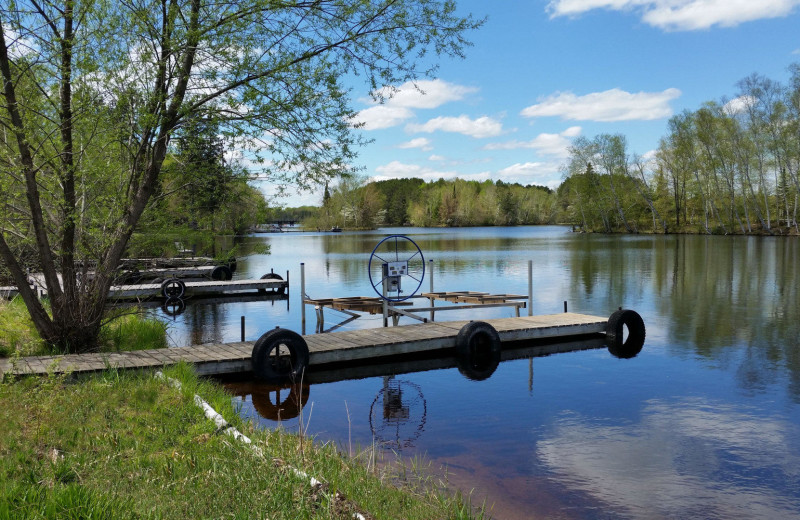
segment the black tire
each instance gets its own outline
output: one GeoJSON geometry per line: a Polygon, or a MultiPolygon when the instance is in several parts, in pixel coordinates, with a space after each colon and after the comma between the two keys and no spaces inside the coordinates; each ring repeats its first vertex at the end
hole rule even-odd
{"type": "Polygon", "coordinates": [[[184,282],[178,279],[172,278],[163,281],[161,285],[161,294],[165,299],[184,298],[186,287],[184,282]]]}
{"type": "Polygon", "coordinates": [[[606,331],[607,345],[611,354],[619,358],[627,359],[635,357],[642,350],[646,335],[645,325],[640,315],[636,311],[625,309],[615,311],[608,320],[606,331]],[[625,331],[626,327],[628,332],[626,339],[625,337],[625,331]]]}
{"type": "Polygon", "coordinates": [[[256,342],[252,351],[252,368],[256,377],[267,382],[277,384],[293,383],[299,381],[309,362],[309,351],[305,340],[297,333],[288,329],[276,328],[262,335],[256,342]]]}
{"type": "Polygon", "coordinates": [[[479,381],[484,380],[491,376],[499,365],[501,353],[501,341],[498,333],[490,324],[480,321],[471,321],[463,326],[456,337],[456,360],[459,371],[469,379],[479,381]]]}
{"type": "MultiPolygon", "coordinates": [[[[263,280],[284,280],[279,274],[271,272],[265,274],[260,277],[263,280]]],[[[273,290],[276,293],[281,295],[285,293],[285,285],[280,287],[273,290]]],[[[266,289],[261,289],[260,292],[266,292],[266,289]]]]}
{"type": "Polygon", "coordinates": [[[226,265],[221,265],[215,267],[212,271],[211,275],[211,279],[217,281],[227,281],[232,279],[232,272],[230,268],[226,265]]]}
{"type": "Polygon", "coordinates": [[[234,256],[230,256],[232,257],[229,257],[226,264],[232,273],[237,271],[237,260],[234,256]]]}
{"type": "Polygon", "coordinates": [[[186,307],[185,301],[180,298],[167,298],[162,304],[162,311],[169,316],[176,316],[181,314],[185,311],[186,307]]]}
{"type": "Polygon", "coordinates": [[[135,285],[140,283],[143,277],[139,270],[134,268],[127,273],[124,278],[124,283],[127,285],[135,285]]]}

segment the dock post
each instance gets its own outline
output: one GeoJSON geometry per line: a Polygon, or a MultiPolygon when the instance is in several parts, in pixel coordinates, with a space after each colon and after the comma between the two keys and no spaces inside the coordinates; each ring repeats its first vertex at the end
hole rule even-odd
{"type": "Polygon", "coordinates": [[[301,306],[301,326],[302,334],[305,335],[306,331],[306,327],[305,304],[304,300],[305,296],[305,282],[304,263],[300,263],[300,270],[301,284],[300,288],[301,306]]]}
{"type": "Polygon", "coordinates": [[[243,314],[241,317],[241,341],[244,342],[245,340],[245,317],[243,314]]]}
{"type": "Polygon", "coordinates": [[[388,328],[388,302],[386,298],[387,293],[386,286],[387,284],[385,276],[382,283],[382,291],[383,297],[382,301],[383,321],[383,326],[388,328]]]}
{"type": "MultiPolygon", "coordinates": [[[[432,293],[434,292],[434,287],[433,264],[433,260],[429,258],[429,292],[432,293]]],[[[431,309],[430,312],[430,321],[434,321],[435,310],[433,310],[434,304],[434,298],[430,296],[429,301],[431,309]]]]}
{"type": "Polygon", "coordinates": [[[533,287],[532,264],[532,260],[528,260],[528,316],[532,316],[533,304],[532,306],[533,292],[533,287]]]}

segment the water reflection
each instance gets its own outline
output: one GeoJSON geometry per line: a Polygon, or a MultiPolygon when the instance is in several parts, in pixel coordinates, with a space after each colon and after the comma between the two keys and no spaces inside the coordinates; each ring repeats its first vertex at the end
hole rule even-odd
{"type": "Polygon", "coordinates": [[[550,432],[535,444],[535,457],[553,472],[552,479],[574,491],[578,490],[605,504],[603,508],[623,516],[642,518],[795,518],[800,508],[797,491],[800,480],[800,428],[781,419],[759,414],[755,410],[701,398],[691,398],[673,402],[653,399],[642,408],[640,421],[621,425],[603,424],[603,419],[565,411],[555,421],[550,432]]]}
{"type": "Polygon", "coordinates": [[[370,408],[369,423],[373,438],[385,449],[400,450],[413,447],[415,442],[423,434],[427,417],[427,403],[420,386],[410,381],[396,379],[392,376],[384,376],[383,385],[375,397],[370,408]]]}
{"type": "Polygon", "coordinates": [[[800,353],[797,341],[800,336],[800,321],[795,317],[800,304],[800,247],[797,239],[782,237],[735,237],[669,236],[665,237],[586,237],[567,242],[572,282],[570,299],[577,302],[591,299],[611,308],[624,302],[635,310],[652,304],[654,313],[663,318],[664,335],[670,338],[670,348],[711,360],[724,366],[730,361],[731,347],[748,350],[737,369],[739,383],[749,392],[763,392],[775,378],[776,372],[789,369],[789,393],[795,402],[800,402],[800,353]]]}
{"type": "Polygon", "coordinates": [[[257,382],[240,382],[234,385],[227,385],[228,390],[235,395],[249,400],[262,418],[277,422],[296,418],[307,403],[310,395],[310,386],[306,384],[294,384],[287,387],[273,385],[257,382]]]}
{"type": "MultiPolygon", "coordinates": [[[[225,386],[232,394],[252,402],[261,417],[275,422],[297,417],[309,398],[311,387],[325,383],[372,378],[383,378],[383,387],[372,402],[374,410],[382,410],[384,421],[398,428],[401,420],[409,421],[414,415],[411,411],[412,405],[419,404],[423,410],[421,422],[424,426],[425,400],[421,386],[394,378],[398,375],[453,368],[458,368],[464,377],[471,381],[482,381],[489,378],[499,365],[494,363],[488,367],[483,365],[484,359],[464,358],[445,350],[445,355],[434,353],[429,355],[405,356],[380,360],[376,362],[325,365],[320,367],[311,366],[304,374],[302,389],[297,385],[277,386],[255,381],[238,381],[226,382],[225,386]],[[381,405],[375,408],[375,403],[380,401],[381,405]]],[[[505,345],[500,358],[503,362],[585,350],[608,348],[604,337],[590,337],[572,341],[552,342],[534,341],[509,343],[505,345]]],[[[633,356],[619,356],[609,347],[609,353],[616,357],[629,358],[633,356]]],[[[370,409],[370,425],[377,415],[370,409]]],[[[532,375],[528,386],[532,385],[532,375]]]]}
{"type": "MultiPolygon", "coordinates": [[[[528,259],[534,264],[534,315],[560,312],[566,299],[571,311],[606,316],[620,306],[640,312],[647,326],[647,346],[635,360],[621,361],[599,350],[537,358],[534,382],[532,351],[515,361],[506,358],[481,382],[465,377],[456,359],[386,360],[385,365],[344,367],[310,373],[308,394],[302,425],[324,442],[349,443],[371,445],[377,429],[403,455],[428,457],[433,469],[445,466],[451,484],[495,504],[494,517],[650,518],[727,517],[798,518],[800,490],[800,319],[800,240],[791,237],[603,236],[568,234],[557,228],[497,228],[459,230],[388,230],[378,233],[354,233],[355,237],[286,236],[268,237],[273,255],[247,258],[239,267],[257,276],[273,267],[279,272],[289,268],[296,283],[298,262],[306,261],[308,293],[313,297],[366,295],[370,289],[364,268],[373,245],[390,231],[408,233],[434,263],[436,291],[481,290],[502,293],[526,292],[528,259]],[[401,400],[391,386],[404,381],[415,384],[424,398],[425,421],[418,437],[420,401],[408,408],[413,387],[399,387],[401,400]]],[[[253,306],[246,311],[261,318],[261,332],[276,325],[299,330],[299,306],[295,297],[291,312],[253,306]]],[[[228,328],[227,342],[238,340],[239,308],[224,320],[200,325],[208,330],[228,328]]],[[[276,419],[261,419],[245,397],[242,413],[272,429],[276,419]]],[[[482,310],[480,316],[455,314],[442,319],[490,319],[507,310],[482,310]]],[[[379,320],[364,317],[345,325],[347,329],[380,327],[379,320]]],[[[287,402],[288,390],[271,393],[271,405],[287,402]]],[[[281,424],[293,429],[298,418],[281,424]]]]}

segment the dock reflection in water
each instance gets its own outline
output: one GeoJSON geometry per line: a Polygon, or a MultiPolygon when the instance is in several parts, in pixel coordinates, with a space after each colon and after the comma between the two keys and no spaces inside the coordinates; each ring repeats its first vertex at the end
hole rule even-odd
{"type": "MultiPolygon", "coordinates": [[[[414,446],[414,441],[423,433],[427,415],[427,403],[421,386],[411,381],[395,378],[400,375],[455,368],[466,378],[472,381],[482,381],[489,378],[497,368],[500,362],[532,358],[576,351],[607,348],[605,337],[592,337],[562,342],[518,342],[505,344],[499,361],[477,353],[467,357],[453,355],[453,351],[445,351],[449,355],[405,356],[367,363],[342,365],[326,365],[320,368],[311,367],[306,371],[303,383],[285,386],[278,386],[250,380],[224,383],[229,392],[246,402],[250,402],[262,420],[281,423],[298,417],[309,400],[312,386],[351,380],[362,380],[370,378],[382,378],[382,387],[378,389],[369,409],[369,425],[373,439],[387,449],[395,450],[414,446]]],[[[616,357],[631,358],[631,355],[621,356],[614,350],[609,348],[609,352],[616,357]]],[[[532,385],[532,365],[528,387],[532,385]]]]}

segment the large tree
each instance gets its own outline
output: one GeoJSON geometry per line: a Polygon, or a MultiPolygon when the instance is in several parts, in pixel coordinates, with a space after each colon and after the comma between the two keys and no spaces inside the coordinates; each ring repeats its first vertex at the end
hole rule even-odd
{"type": "Polygon", "coordinates": [[[94,349],[113,275],[129,240],[156,188],[172,135],[185,124],[204,120],[217,124],[229,136],[240,136],[262,152],[258,158],[271,176],[305,187],[351,170],[359,140],[345,82],[359,74],[378,98],[391,90],[391,86],[432,74],[435,66],[427,54],[460,56],[468,43],[464,33],[481,25],[470,17],[459,16],[450,0],[50,0],[21,0],[0,5],[0,73],[3,82],[0,112],[0,189],[0,257],[13,278],[42,338],[68,352],[94,349]],[[41,272],[51,303],[49,314],[27,284],[25,257],[41,272]],[[91,265],[95,276],[80,276],[91,265]]]}

